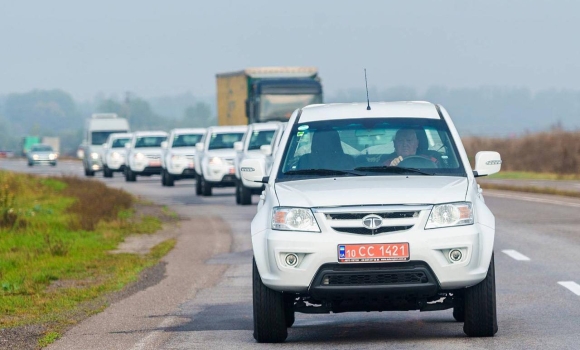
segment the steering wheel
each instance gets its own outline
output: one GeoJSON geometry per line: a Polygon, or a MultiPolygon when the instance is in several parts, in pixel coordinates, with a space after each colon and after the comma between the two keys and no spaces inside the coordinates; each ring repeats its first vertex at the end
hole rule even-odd
{"type": "Polygon", "coordinates": [[[404,158],[398,165],[398,166],[402,167],[415,168],[437,168],[437,164],[432,160],[423,156],[416,155],[412,155],[404,158]]]}

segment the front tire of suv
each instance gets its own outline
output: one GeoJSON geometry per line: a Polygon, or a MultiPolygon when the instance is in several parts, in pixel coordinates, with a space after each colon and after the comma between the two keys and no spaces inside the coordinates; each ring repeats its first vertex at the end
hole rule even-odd
{"type": "Polygon", "coordinates": [[[212,188],[211,186],[205,179],[202,174],[200,182],[201,184],[201,195],[204,196],[212,196],[212,188]]]}
{"type": "Polygon", "coordinates": [[[166,181],[166,177],[165,173],[166,174],[164,169],[162,169],[161,172],[161,182],[162,186],[167,186],[166,181]]]}
{"type": "Polygon", "coordinates": [[[240,204],[243,205],[251,205],[252,203],[252,195],[251,190],[243,185],[242,181],[240,181],[240,204]]]}
{"type": "Polygon", "coordinates": [[[169,187],[175,186],[174,185],[174,178],[171,173],[169,173],[166,169],[165,174],[165,185],[169,187]]]}
{"type": "Polygon", "coordinates": [[[465,290],[465,313],[464,330],[465,334],[471,337],[493,337],[498,330],[496,306],[495,271],[494,268],[494,256],[492,255],[486,278],[480,283],[465,290]]]}
{"type": "Polygon", "coordinates": [[[284,307],[285,321],[286,327],[289,328],[294,324],[295,320],[295,313],[294,309],[295,295],[291,294],[284,294],[284,303],[285,309],[284,307]]]}
{"type": "Polygon", "coordinates": [[[128,167],[127,166],[125,174],[125,178],[127,182],[135,182],[136,180],[136,174],[128,167]]]}
{"type": "Polygon", "coordinates": [[[240,192],[241,180],[236,180],[236,189],[235,194],[236,204],[240,204],[240,192]]]}
{"type": "Polygon", "coordinates": [[[255,260],[253,260],[253,308],[254,330],[253,336],[258,343],[280,343],[286,340],[288,333],[286,323],[284,298],[282,293],[274,291],[263,284],[256,265],[255,260]]]}
{"type": "Polygon", "coordinates": [[[201,176],[200,176],[196,174],[195,177],[196,185],[195,189],[196,195],[200,196],[202,192],[201,189],[201,176]]]}
{"type": "Polygon", "coordinates": [[[113,172],[106,166],[104,166],[103,169],[103,176],[106,178],[112,178],[113,176],[113,172]]]}

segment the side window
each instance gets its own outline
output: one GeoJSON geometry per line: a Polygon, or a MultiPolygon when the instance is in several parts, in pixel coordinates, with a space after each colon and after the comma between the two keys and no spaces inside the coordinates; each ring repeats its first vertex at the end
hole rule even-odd
{"type": "Polygon", "coordinates": [[[297,131],[296,135],[295,137],[291,136],[291,143],[288,149],[290,150],[294,150],[293,154],[287,154],[286,161],[283,167],[284,172],[296,169],[297,164],[301,156],[302,156],[311,152],[312,132],[307,130],[308,131],[297,131]]]}

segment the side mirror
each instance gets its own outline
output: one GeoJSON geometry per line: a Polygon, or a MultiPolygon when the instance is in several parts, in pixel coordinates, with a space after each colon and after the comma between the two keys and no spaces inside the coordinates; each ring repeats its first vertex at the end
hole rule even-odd
{"type": "Polygon", "coordinates": [[[107,143],[103,143],[102,146],[104,149],[107,149],[108,147],[107,143]]]}
{"type": "Polygon", "coordinates": [[[200,142],[196,143],[195,147],[197,152],[203,152],[204,148],[204,144],[200,142]]]}
{"type": "Polygon", "coordinates": [[[265,167],[265,163],[264,159],[246,159],[241,162],[240,167],[240,173],[244,180],[252,182],[264,182],[264,178],[266,175],[265,167]]]}
{"type": "Polygon", "coordinates": [[[477,177],[490,175],[499,172],[501,167],[502,161],[499,153],[491,151],[482,151],[477,153],[475,159],[475,163],[474,176],[477,177]]]}
{"type": "Polygon", "coordinates": [[[131,146],[130,142],[126,142],[128,143],[125,143],[125,147],[128,151],[131,147],[131,146]]]}
{"type": "Polygon", "coordinates": [[[235,151],[238,152],[242,152],[243,150],[243,143],[240,141],[238,141],[233,144],[234,148],[235,151]]]}
{"type": "Polygon", "coordinates": [[[265,156],[269,156],[272,155],[272,146],[270,145],[262,145],[260,148],[261,153],[265,155],[265,156]]]}
{"type": "Polygon", "coordinates": [[[167,149],[168,143],[167,141],[163,141],[160,146],[162,149],[167,149]]]}

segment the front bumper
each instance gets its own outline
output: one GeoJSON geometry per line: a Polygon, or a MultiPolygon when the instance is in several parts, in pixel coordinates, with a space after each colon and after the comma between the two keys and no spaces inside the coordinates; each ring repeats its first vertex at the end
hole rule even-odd
{"type": "MultiPolygon", "coordinates": [[[[493,249],[494,229],[478,224],[456,227],[426,230],[420,224],[408,230],[370,236],[338,232],[331,229],[326,229],[321,225],[322,233],[282,231],[267,229],[252,236],[254,254],[263,283],[272,289],[283,291],[307,293],[312,287],[320,268],[326,264],[338,264],[338,244],[391,243],[409,242],[410,260],[401,264],[414,264],[422,261],[428,266],[441,290],[450,290],[472,286],[483,280],[486,276],[493,249]],[[464,255],[459,262],[451,262],[447,253],[452,249],[460,249],[464,255]],[[298,263],[293,267],[286,265],[284,258],[289,252],[298,255],[298,263]]],[[[361,263],[343,263],[339,266],[361,265],[361,263]]]]}
{"type": "Polygon", "coordinates": [[[113,171],[123,171],[125,166],[125,160],[123,159],[110,159],[106,164],[109,169],[113,171]]]}
{"type": "Polygon", "coordinates": [[[195,178],[195,168],[193,162],[182,161],[184,162],[169,162],[167,169],[166,169],[169,174],[179,177],[188,178],[195,178]]]}
{"type": "Polygon", "coordinates": [[[234,166],[226,163],[227,164],[212,165],[214,164],[208,164],[208,166],[204,168],[204,173],[203,175],[206,181],[216,184],[218,183],[222,183],[225,185],[235,185],[235,175],[234,166]]]}

